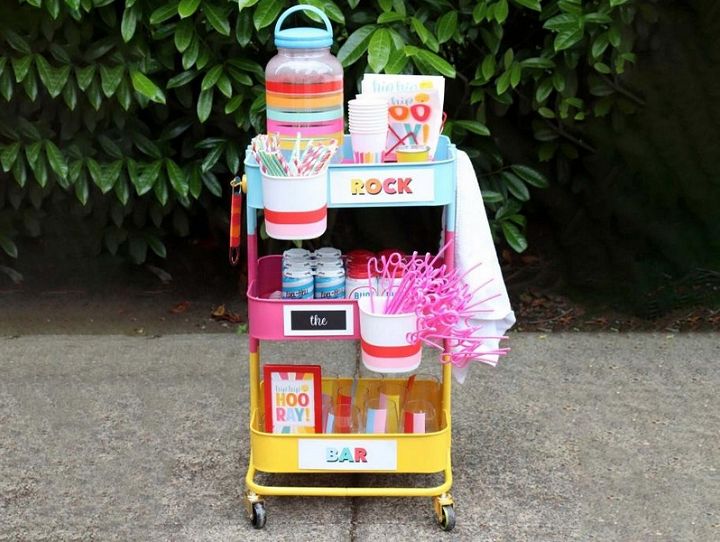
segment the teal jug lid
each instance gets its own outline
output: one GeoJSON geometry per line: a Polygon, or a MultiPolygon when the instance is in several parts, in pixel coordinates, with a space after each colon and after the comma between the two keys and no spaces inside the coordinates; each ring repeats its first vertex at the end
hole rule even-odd
{"type": "Polygon", "coordinates": [[[274,37],[275,45],[279,48],[309,48],[330,47],[333,42],[333,34],[331,25],[329,20],[323,11],[311,5],[297,5],[288,9],[281,15],[276,24],[275,28],[274,37]],[[312,27],[301,27],[281,29],[282,24],[289,15],[297,11],[309,11],[319,16],[323,21],[325,25],[325,29],[312,27]]]}

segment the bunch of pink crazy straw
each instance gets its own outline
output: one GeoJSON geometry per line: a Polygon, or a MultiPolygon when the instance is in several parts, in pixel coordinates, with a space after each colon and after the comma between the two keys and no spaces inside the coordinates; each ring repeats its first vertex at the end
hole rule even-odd
{"type": "MultiPolygon", "coordinates": [[[[400,314],[415,313],[417,317],[417,331],[406,337],[409,342],[421,341],[444,352],[443,361],[461,367],[473,360],[494,364],[494,357],[508,353],[509,348],[487,349],[483,341],[506,339],[506,336],[481,336],[481,325],[471,323],[478,318],[479,313],[493,311],[480,307],[501,294],[494,295],[479,301],[473,301],[475,293],[486,286],[490,280],[472,291],[462,279],[481,264],[474,266],[462,273],[458,270],[450,271],[445,264],[438,265],[441,256],[449,246],[450,242],[443,246],[438,254],[434,257],[428,253],[422,258],[415,252],[406,260],[396,253],[387,258],[371,258],[368,263],[368,277],[379,274],[386,285],[385,295],[389,297],[384,310],[384,314],[400,314]],[[399,273],[402,277],[397,286],[394,279],[399,273]]],[[[374,300],[371,295],[371,311],[375,311],[374,300]]]]}

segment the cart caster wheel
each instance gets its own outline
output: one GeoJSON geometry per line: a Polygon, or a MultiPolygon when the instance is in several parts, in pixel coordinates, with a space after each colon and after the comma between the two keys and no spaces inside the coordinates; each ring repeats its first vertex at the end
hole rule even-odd
{"type": "Polygon", "coordinates": [[[251,521],[252,525],[257,529],[261,529],[265,526],[266,520],[266,512],[264,504],[260,502],[257,502],[252,504],[251,521]]]}
{"type": "Polygon", "coordinates": [[[439,524],[444,531],[451,531],[455,526],[456,522],[456,518],[454,509],[453,505],[443,505],[441,511],[442,517],[438,520],[439,524]]]}

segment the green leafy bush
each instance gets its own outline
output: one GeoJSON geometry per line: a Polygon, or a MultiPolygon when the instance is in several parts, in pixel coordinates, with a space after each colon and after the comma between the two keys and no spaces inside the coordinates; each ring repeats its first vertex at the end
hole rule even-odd
{"type": "MultiPolygon", "coordinates": [[[[0,245],[9,256],[17,256],[16,234],[41,235],[42,216],[49,204],[81,207],[85,214],[94,213],[103,245],[111,252],[125,251],[135,262],[144,262],[149,250],[164,258],[164,235],[187,235],[191,214],[219,208],[227,178],[241,169],[242,152],[251,134],[264,131],[263,67],[273,54],[272,31],[274,20],[291,3],[285,0],[169,0],[0,0],[0,97],[0,160],[3,173],[0,191],[0,245]]],[[[562,158],[573,159],[588,146],[575,132],[585,118],[612,113],[624,93],[619,76],[634,59],[632,23],[639,13],[650,13],[651,4],[626,0],[491,0],[469,1],[422,0],[333,1],[305,0],[324,9],[335,25],[338,58],[345,64],[348,94],[365,71],[441,73],[449,79],[446,132],[470,153],[479,171],[494,231],[519,252],[525,249],[523,205],[530,197],[530,187],[546,187],[546,177],[528,164],[562,158]],[[504,117],[533,132],[537,156],[526,153],[521,164],[509,159],[513,147],[489,136],[496,119],[504,117]]]]}

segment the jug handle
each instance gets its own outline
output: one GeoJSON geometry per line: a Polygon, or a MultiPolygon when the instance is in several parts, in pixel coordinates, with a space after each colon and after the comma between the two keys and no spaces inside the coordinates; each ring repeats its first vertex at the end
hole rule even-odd
{"type": "Polygon", "coordinates": [[[280,17],[275,26],[275,34],[279,31],[286,18],[293,13],[299,11],[309,11],[319,16],[324,23],[327,30],[332,36],[333,32],[331,24],[328,18],[322,10],[314,6],[306,4],[300,4],[287,9],[280,17]]]}

